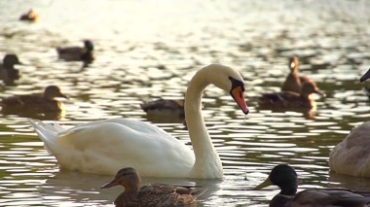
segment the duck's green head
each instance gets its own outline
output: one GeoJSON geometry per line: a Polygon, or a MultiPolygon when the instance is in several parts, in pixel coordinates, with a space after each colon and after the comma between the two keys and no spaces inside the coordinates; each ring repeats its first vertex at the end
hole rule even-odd
{"type": "Polygon", "coordinates": [[[3,63],[5,67],[9,66],[11,67],[15,65],[16,64],[21,64],[21,63],[18,58],[17,55],[13,54],[6,54],[3,59],[3,63]]]}
{"type": "Polygon", "coordinates": [[[289,195],[295,195],[296,192],[298,187],[298,179],[296,171],[290,166],[286,164],[280,164],[276,166],[271,170],[271,171],[268,178],[262,183],[255,188],[256,189],[261,189],[271,185],[277,185],[281,190],[280,194],[289,195]]]}

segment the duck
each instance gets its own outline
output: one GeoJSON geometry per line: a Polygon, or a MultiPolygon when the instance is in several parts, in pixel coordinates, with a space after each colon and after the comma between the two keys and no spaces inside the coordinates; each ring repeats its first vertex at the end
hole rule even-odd
{"type": "Polygon", "coordinates": [[[220,158],[212,142],[205,125],[201,111],[201,101],[203,92],[208,85],[212,84],[230,94],[233,99],[244,114],[248,114],[249,110],[245,102],[245,89],[242,76],[236,69],[220,64],[212,64],[202,68],[196,72],[189,83],[185,97],[185,117],[193,150],[167,132],[153,124],[138,120],[119,118],[103,120],[78,125],[69,129],[65,129],[56,122],[45,123],[37,120],[29,120],[31,124],[49,152],[53,154],[62,168],[89,173],[113,175],[123,167],[134,167],[142,176],[149,177],[184,178],[207,179],[221,179],[223,175],[223,170],[220,158]]]}
{"type": "Polygon", "coordinates": [[[0,64],[0,78],[6,86],[7,85],[14,85],[15,81],[16,80],[20,78],[19,70],[15,69],[14,66],[14,65],[18,64],[22,64],[19,60],[18,56],[15,54],[6,54],[3,58],[3,62],[4,63],[0,64]]]}
{"type": "Polygon", "coordinates": [[[318,88],[315,82],[309,81],[304,83],[300,92],[300,93],[290,91],[286,91],[274,93],[268,93],[262,94],[262,96],[258,98],[258,103],[260,108],[284,109],[292,109],[296,108],[301,109],[309,109],[316,108],[316,104],[314,100],[309,96],[313,93],[316,93],[324,97],[325,97],[325,93],[321,92],[318,88]]]}
{"type": "Polygon", "coordinates": [[[304,83],[309,82],[313,82],[311,79],[305,76],[299,76],[299,58],[296,56],[292,56],[294,57],[289,58],[289,62],[288,66],[290,70],[290,72],[286,78],[286,79],[281,88],[281,91],[289,91],[293,92],[300,93],[302,87],[304,83]]]}
{"type": "Polygon", "coordinates": [[[161,98],[156,100],[147,102],[146,103],[140,104],[141,109],[149,115],[154,116],[168,116],[172,117],[174,116],[179,118],[184,119],[185,115],[184,108],[184,100],[180,100],[164,99],[161,98]]]}
{"type": "Polygon", "coordinates": [[[23,111],[31,111],[35,113],[40,112],[62,112],[62,103],[54,98],[60,97],[68,99],[68,97],[62,93],[59,87],[54,85],[50,85],[45,88],[44,93],[29,94],[12,96],[3,98],[0,102],[0,106],[2,107],[2,112],[6,111],[8,112],[12,111],[16,112],[23,111]]]}
{"type": "Polygon", "coordinates": [[[343,189],[308,189],[297,193],[298,185],[298,176],[294,168],[286,164],[279,164],[274,167],[271,171],[267,179],[255,188],[257,190],[264,188],[271,185],[275,185],[279,187],[281,191],[276,195],[272,199],[269,204],[269,207],[363,207],[370,206],[370,193],[366,193],[354,192],[349,190],[343,189]]]}
{"type": "Polygon", "coordinates": [[[101,189],[109,188],[120,185],[124,187],[124,191],[115,199],[114,203],[116,207],[129,207],[152,206],[194,206],[196,203],[196,198],[204,192],[204,190],[198,189],[193,189],[188,187],[165,185],[167,184],[156,184],[141,186],[141,179],[138,173],[134,168],[130,167],[126,167],[119,170],[112,181],[102,186],[101,189]]]}
{"type": "Polygon", "coordinates": [[[32,9],[31,9],[26,13],[25,13],[20,16],[20,20],[23,21],[35,22],[39,20],[39,17],[37,13],[32,9]]]}
{"type": "MultiPolygon", "coordinates": [[[[329,155],[329,166],[330,170],[340,174],[350,175],[356,177],[365,177],[370,178],[370,150],[367,145],[370,144],[370,121],[367,121],[352,129],[352,131],[347,135],[345,139],[336,145],[331,151],[329,155]]],[[[360,82],[363,82],[370,78],[370,69],[360,78],[360,82]]]]}
{"type": "Polygon", "coordinates": [[[72,47],[57,47],[56,50],[58,54],[58,58],[67,61],[80,61],[84,62],[83,67],[89,66],[88,65],[94,61],[95,57],[93,52],[94,48],[94,43],[90,40],[84,40],[83,43],[84,43],[84,47],[80,47],[76,46],[72,47]]]}

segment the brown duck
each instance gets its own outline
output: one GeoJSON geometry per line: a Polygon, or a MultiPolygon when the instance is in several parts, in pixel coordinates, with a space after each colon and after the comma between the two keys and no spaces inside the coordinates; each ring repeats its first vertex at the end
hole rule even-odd
{"type": "Polygon", "coordinates": [[[38,21],[39,17],[38,14],[31,9],[28,12],[21,15],[20,18],[21,21],[25,21],[34,22],[38,21]]]}
{"type": "Polygon", "coordinates": [[[13,54],[6,54],[3,59],[3,63],[1,64],[0,65],[0,78],[4,83],[6,85],[14,85],[14,81],[20,78],[20,75],[18,70],[14,68],[14,65],[18,64],[22,64],[21,63],[18,58],[17,55],[13,54]]]}
{"type": "Polygon", "coordinates": [[[144,186],[140,187],[141,181],[140,177],[134,168],[128,167],[129,168],[124,168],[118,171],[114,179],[100,188],[109,188],[115,186],[120,185],[124,187],[124,192],[119,195],[114,202],[116,207],[154,207],[159,206],[163,207],[170,206],[191,206],[195,205],[197,197],[204,191],[191,189],[186,187],[174,187],[169,185],[161,184],[156,184],[144,186]]]}
{"type": "Polygon", "coordinates": [[[94,61],[95,57],[93,53],[94,47],[94,45],[91,40],[84,40],[84,47],[77,47],[79,46],[71,47],[60,47],[56,48],[58,55],[59,59],[61,59],[67,61],[81,61],[84,63],[83,67],[87,66],[94,61]]]}
{"type": "Polygon", "coordinates": [[[319,90],[315,83],[316,82],[310,81],[309,82],[305,82],[303,85],[300,93],[293,92],[289,91],[285,91],[276,93],[272,93],[262,94],[262,95],[258,100],[260,107],[267,108],[278,108],[287,109],[291,108],[310,109],[315,107],[315,103],[313,99],[309,97],[311,93],[316,93],[322,96],[325,96],[325,94],[319,90]]]}
{"type": "Polygon", "coordinates": [[[140,106],[148,115],[159,116],[175,116],[184,119],[184,100],[166,100],[161,98],[157,100],[148,102],[140,105],[140,106]]]}
{"type": "Polygon", "coordinates": [[[62,103],[54,99],[57,97],[61,97],[69,99],[68,97],[62,93],[59,87],[54,85],[51,85],[46,88],[42,94],[36,94],[18,95],[10,97],[2,98],[0,105],[2,108],[2,110],[9,111],[13,110],[16,111],[23,110],[27,110],[35,112],[35,113],[40,112],[58,112],[62,111],[62,103]]]}
{"type": "Polygon", "coordinates": [[[297,56],[294,56],[289,59],[289,64],[290,72],[286,79],[281,88],[282,91],[290,91],[298,93],[300,93],[303,83],[308,82],[313,82],[308,77],[304,76],[299,76],[299,68],[298,70],[299,64],[299,60],[297,56]]]}

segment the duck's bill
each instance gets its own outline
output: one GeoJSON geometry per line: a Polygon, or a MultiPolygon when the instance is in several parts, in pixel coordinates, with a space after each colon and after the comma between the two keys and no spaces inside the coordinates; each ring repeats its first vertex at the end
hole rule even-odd
{"type": "Polygon", "coordinates": [[[121,184],[119,182],[117,179],[115,179],[110,182],[100,187],[101,189],[110,188],[121,184]]]}
{"type": "Polygon", "coordinates": [[[323,92],[318,90],[314,92],[317,94],[318,94],[323,97],[326,97],[326,94],[323,92]]]}
{"type": "Polygon", "coordinates": [[[239,107],[243,112],[244,114],[248,114],[249,112],[249,110],[245,101],[245,98],[243,90],[241,86],[238,86],[231,90],[230,93],[233,98],[237,103],[239,107]]]}
{"type": "Polygon", "coordinates": [[[360,82],[363,82],[370,78],[370,69],[360,78],[360,82]]]}
{"type": "Polygon", "coordinates": [[[60,97],[65,98],[69,100],[69,97],[63,94],[59,94],[60,97]]]}
{"type": "Polygon", "coordinates": [[[272,185],[272,184],[269,178],[266,179],[266,180],[254,188],[255,190],[259,190],[272,185]]]}

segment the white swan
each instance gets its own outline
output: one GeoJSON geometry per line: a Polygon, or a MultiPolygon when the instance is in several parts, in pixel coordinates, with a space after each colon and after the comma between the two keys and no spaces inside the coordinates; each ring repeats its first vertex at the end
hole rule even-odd
{"type": "MultiPolygon", "coordinates": [[[[349,135],[341,142],[333,148],[330,154],[329,160],[329,164],[330,170],[334,171],[338,173],[343,174],[359,177],[370,177],[370,120],[353,129],[349,135]]],[[[361,82],[365,81],[370,78],[370,68],[360,79],[361,82]]]]}
{"type": "Polygon", "coordinates": [[[185,114],[190,137],[193,147],[193,151],[174,137],[154,125],[136,120],[116,119],[93,122],[74,127],[66,130],[55,123],[49,124],[38,121],[29,120],[48,150],[55,156],[62,168],[91,173],[106,174],[114,175],[118,170],[124,167],[133,167],[143,176],[152,177],[194,178],[203,179],[223,178],[223,171],[221,161],[210,139],[201,114],[201,99],[203,91],[207,85],[212,84],[230,93],[241,109],[245,114],[249,112],[244,99],[244,86],[242,76],[234,69],[218,64],[213,64],[203,68],[196,73],[190,82],[185,96],[185,114]]]}

